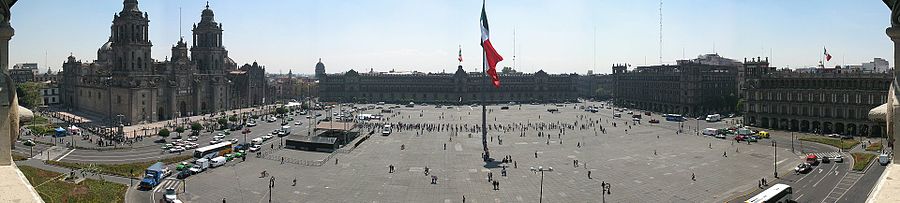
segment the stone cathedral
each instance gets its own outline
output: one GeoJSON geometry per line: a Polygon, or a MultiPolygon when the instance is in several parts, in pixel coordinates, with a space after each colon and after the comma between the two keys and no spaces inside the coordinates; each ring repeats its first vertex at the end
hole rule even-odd
{"type": "Polygon", "coordinates": [[[200,22],[193,25],[191,42],[187,42],[182,38],[171,47],[171,57],[159,62],[151,58],[152,43],[149,37],[149,14],[139,10],[137,0],[124,0],[122,10],[114,15],[110,31],[110,38],[97,50],[97,58],[92,62],[83,62],[70,55],[64,63],[60,86],[62,107],[72,111],[83,113],[113,121],[122,114],[124,122],[129,123],[164,120],[184,116],[196,115],[264,104],[267,98],[265,68],[255,62],[239,66],[228,56],[228,52],[223,45],[223,31],[222,24],[215,21],[213,12],[207,3],[206,8],[202,10],[200,22]]]}

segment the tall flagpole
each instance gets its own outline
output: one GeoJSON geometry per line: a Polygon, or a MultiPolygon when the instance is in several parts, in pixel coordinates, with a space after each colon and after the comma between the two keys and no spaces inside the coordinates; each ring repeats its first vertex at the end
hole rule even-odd
{"type": "MultiPolygon", "coordinates": [[[[483,58],[482,62],[482,80],[484,85],[482,89],[482,96],[481,94],[482,100],[481,102],[482,106],[482,135],[483,155],[483,159],[485,162],[490,161],[490,154],[487,143],[487,139],[486,114],[486,104],[487,100],[486,96],[488,89],[484,89],[489,87],[487,79],[486,69],[485,67],[487,62],[486,59],[486,55],[484,47],[484,39],[479,39],[482,49],[482,54],[483,58]]],[[[486,8],[485,7],[486,2],[483,0],[483,7],[482,14],[484,14],[486,8]]]]}
{"type": "Polygon", "coordinates": [[[481,100],[482,106],[482,139],[483,149],[484,153],[483,158],[486,162],[490,160],[490,154],[487,143],[487,139],[486,114],[486,103],[487,97],[486,99],[487,92],[488,84],[486,71],[485,67],[486,61],[486,54],[483,48],[482,50],[483,54],[482,53],[483,58],[482,69],[482,80],[484,85],[482,89],[482,96],[481,94],[482,102],[481,100]]]}

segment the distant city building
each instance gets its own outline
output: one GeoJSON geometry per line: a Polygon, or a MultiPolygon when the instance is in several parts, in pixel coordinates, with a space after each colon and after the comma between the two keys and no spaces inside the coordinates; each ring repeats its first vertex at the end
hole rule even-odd
{"type": "Polygon", "coordinates": [[[708,54],[692,60],[679,60],[677,65],[659,65],[638,67],[629,72],[627,64],[618,64],[613,66],[614,90],[615,103],[621,106],[664,113],[675,113],[694,116],[715,113],[733,112],[738,98],[737,85],[738,70],[741,64],[731,59],[725,59],[713,54],[708,54]]]}
{"type": "Polygon", "coordinates": [[[64,63],[60,78],[60,97],[63,107],[78,112],[96,115],[108,119],[115,119],[117,115],[123,115],[126,123],[163,120],[178,117],[223,111],[229,109],[265,104],[267,84],[263,67],[255,63],[238,68],[236,63],[228,56],[222,40],[222,25],[214,20],[214,14],[208,4],[202,12],[200,22],[193,25],[192,45],[188,56],[188,44],[181,38],[171,49],[171,60],[157,61],[150,57],[152,44],[149,38],[149,19],[148,14],[139,10],[137,0],[124,0],[122,10],[114,16],[109,39],[97,50],[97,59],[92,62],[83,62],[70,55],[64,63]]]}
{"type": "Polygon", "coordinates": [[[319,77],[320,94],[320,100],[330,102],[378,102],[401,103],[413,102],[418,103],[445,103],[456,104],[465,103],[548,102],[577,101],[576,80],[577,75],[569,74],[551,75],[542,70],[532,74],[500,74],[501,88],[495,88],[489,84],[489,79],[483,77],[481,72],[466,73],[461,65],[454,73],[388,72],[375,72],[361,73],[351,70],[341,74],[324,74],[319,77]],[[484,93],[487,99],[482,99],[484,93]]]}
{"type": "Polygon", "coordinates": [[[755,75],[747,79],[747,90],[748,96],[745,106],[744,124],[759,127],[805,132],[822,133],[833,133],[868,136],[881,136],[885,134],[885,124],[870,121],[867,116],[870,109],[885,103],[889,85],[893,78],[890,73],[838,72],[834,69],[808,69],[814,71],[778,71],[767,74],[755,75]]]}
{"type": "Polygon", "coordinates": [[[60,101],[59,96],[59,89],[57,83],[49,81],[44,81],[44,87],[39,90],[42,98],[43,98],[43,104],[49,106],[57,105],[60,101]]]}
{"type": "Polygon", "coordinates": [[[861,70],[867,72],[871,72],[882,73],[887,72],[890,70],[889,63],[887,60],[880,58],[874,58],[872,62],[867,62],[862,64],[861,66],[861,70]]]}
{"type": "Polygon", "coordinates": [[[36,81],[34,76],[38,74],[38,63],[20,63],[13,65],[12,69],[8,69],[11,79],[18,84],[29,82],[33,82],[36,81]]]}
{"type": "Polygon", "coordinates": [[[610,74],[596,74],[598,75],[588,73],[588,75],[579,75],[576,79],[576,88],[578,93],[578,97],[583,98],[590,98],[598,100],[607,100],[612,99],[613,93],[615,90],[614,76],[610,74]]]}

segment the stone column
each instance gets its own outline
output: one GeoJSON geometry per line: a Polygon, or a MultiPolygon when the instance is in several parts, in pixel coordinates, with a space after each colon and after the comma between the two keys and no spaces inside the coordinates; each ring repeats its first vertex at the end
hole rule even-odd
{"type": "MultiPolygon", "coordinates": [[[[8,69],[9,42],[14,34],[14,30],[9,23],[9,13],[0,13],[0,42],[0,166],[7,166],[12,164],[11,151],[12,144],[18,136],[18,125],[17,103],[15,97],[15,92],[12,85],[13,81],[9,78],[8,69]]],[[[0,0],[0,7],[6,7],[7,1],[0,0]]],[[[9,12],[8,8],[4,10],[9,12]]]]}
{"type": "MultiPolygon", "coordinates": [[[[889,89],[887,103],[888,105],[886,109],[886,135],[888,142],[892,142],[896,146],[897,143],[896,138],[900,137],[897,130],[895,129],[900,123],[900,116],[896,115],[896,113],[900,113],[900,101],[897,100],[900,89],[898,89],[898,85],[900,85],[898,78],[900,71],[898,68],[894,68],[893,73],[893,80],[889,89]]],[[[886,33],[894,43],[894,62],[900,60],[900,27],[893,26],[886,29],[886,33]]],[[[896,147],[892,149],[894,154],[900,154],[898,148],[896,147]]]]}

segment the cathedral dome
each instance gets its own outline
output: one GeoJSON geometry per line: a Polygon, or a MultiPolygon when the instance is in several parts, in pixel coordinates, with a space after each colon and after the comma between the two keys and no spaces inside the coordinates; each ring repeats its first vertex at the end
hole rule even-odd
{"type": "Polygon", "coordinates": [[[103,52],[112,50],[112,47],[111,46],[113,42],[109,41],[107,42],[101,46],[102,47],[98,49],[99,52],[103,52]]]}
{"type": "Polygon", "coordinates": [[[215,22],[214,19],[214,12],[209,8],[209,4],[207,1],[206,8],[202,11],[201,18],[201,22],[215,22]]]}

